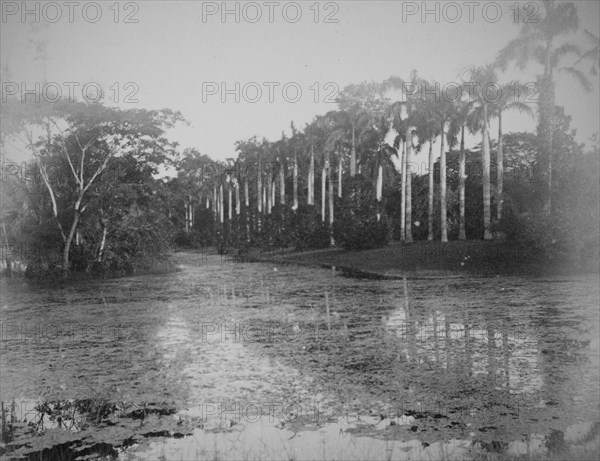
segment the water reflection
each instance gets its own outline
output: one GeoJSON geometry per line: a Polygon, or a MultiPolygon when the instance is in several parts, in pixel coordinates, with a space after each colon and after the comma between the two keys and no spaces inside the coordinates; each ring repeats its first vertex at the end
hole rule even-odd
{"type": "Polygon", "coordinates": [[[460,459],[463,450],[523,450],[588,440],[598,427],[584,424],[600,420],[598,280],[584,277],[562,280],[511,277],[439,280],[369,280],[343,277],[333,271],[302,267],[228,263],[183,253],[183,270],[176,274],[87,283],[57,290],[3,291],[3,324],[0,361],[0,401],[22,398],[40,402],[105,398],[145,407],[149,404],[164,405],[179,419],[157,419],[156,435],[173,425],[194,436],[152,444],[150,453],[180,449],[173,457],[186,459],[188,450],[218,450],[227,459],[245,453],[249,457],[289,458],[286,450],[301,458],[348,458],[351,446],[362,446],[359,458],[371,450],[369,458],[388,458],[389,450],[415,458],[437,457],[438,450],[454,450],[460,459]],[[206,405],[237,403],[279,407],[279,413],[253,422],[206,417],[206,405]],[[75,333],[38,340],[30,338],[35,321],[73,326],[75,333]],[[317,404],[327,409],[317,420],[306,417],[317,404]],[[27,323],[26,336],[7,325],[27,323]],[[263,433],[262,446],[252,441],[263,433]]]}

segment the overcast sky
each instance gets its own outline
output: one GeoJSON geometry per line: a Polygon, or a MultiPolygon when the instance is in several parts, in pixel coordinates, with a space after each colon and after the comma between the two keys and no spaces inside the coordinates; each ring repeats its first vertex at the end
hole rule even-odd
{"type": "MultiPolygon", "coordinates": [[[[181,111],[191,125],[173,130],[169,136],[183,147],[194,147],[216,159],[234,157],[234,142],[255,135],[276,141],[293,121],[300,129],[316,115],[334,109],[336,89],[366,80],[382,81],[394,74],[408,79],[411,69],[417,69],[422,77],[443,83],[456,82],[465,66],[488,64],[505,44],[519,32],[517,23],[525,17],[515,17],[514,2],[454,2],[451,7],[442,2],[427,2],[426,8],[440,11],[422,17],[421,2],[382,1],[296,2],[228,2],[229,13],[222,17],[222,2],[179,1],[105,2],[27,2],[30,12],[23,17],[22,2],[2,2],[1,65],[9,70],[9,80],[30,88],[44,79],[44,60],[35,60],[35,47],[31,40],[47,39],[46,79],[68,95],[70,86],[80,99],[83,85],[88,83],[88,96],[92,99],[99,84],[108,100],[118,99],[120,107],[167,108],[181,111]],[[231,92],[222,94],[222,83],[231,92]]],[[[564,106],[578,132],[578,141],[585,142],[599,127],[599,98],[597,81],[591,94],[585,93],[574,80],[558,78],[557,103],[564,106]]],[[[582,27],[599,36],[600,1],[576,1],[582,27]]],[[[534,130],[535,123],[523,115],[506,115],[505,132],[534,130]]],[[[511,70],[502,80],[517,78],[523,82],[534,82],[539,69],[532,65],[524,75],[511,70]]],[[[582,35],[574,41],[589,48],[582,35]]],[[[498,128],[493,122],[492,138],[498,128]]]]}

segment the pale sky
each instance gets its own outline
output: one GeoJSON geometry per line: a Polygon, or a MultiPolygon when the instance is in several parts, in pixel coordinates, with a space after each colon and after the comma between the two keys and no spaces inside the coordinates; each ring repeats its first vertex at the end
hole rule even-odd
{"type": "MultiPolygon", "coordinates": [[[[30,88],[44,79],[43,62],[34,60],[34,47],[30,39],[47,38],[46,79],[68,95],[69,82],[79,83],[74,95],[80,97],[83,84],[100,85],[110,101],[118,91],[119,106],[126,108],[168,108],[181,111],[191,125],[170,131],[169,137],[181,143],[181,149],[192,146],[218,160],[234,156],[234,142],[255,135],[272,140],[280,139],[282,130],[289,134],[290,121],[300,129],[315,116],[336,108],[335,103],[324,102],[339,88],[366,80],[382,81],[395,74],[408,79],[411,69],[417,69],[422,77],[444,83],[460,81],[459,75],[466,66],[488,64],[506,43],[519,33],[512,2],[476,2],[469,21],[469,2],[455,2],[451,8],[443,2],[426,2],[427,9],[440,11],[437,24],[434,13],[421,18],[421,2],[384,1],[292,2],[228,2],[226,6],[233,12],[221,18],[221,2],[181,1],[95,2],[27,2],[30,12],[23,19],[21,3],[1,0],[2,10],[0,61],[10,72],[10,82],[30,88]],[[221,95],[221,83],[232,93],[221,95]],[[123,103],[128,95],[139,103],[123,103]],[[459,10],[462,15],[458,21],[452,22],[459,10]],[[240,102],[235,102],[237,83],[240,102]],[[261,18],[251,23],[260,11],[261,18]]],[[[573,79],[559,78],[557,86],[557,103],[564,106],[578,132],[578,141],[585,142],[599,127],[599,97],[597,76],[594,91],[586,94],[573,79]]],[[[599,36],[600,1],[577,1],[581,27],[599,36]]],[[[522,115],[506,114],[504,132],[534,130],[535,122],[522,115]]],[[[522,82],[534,82],[539,69],[532,67],[523,75],[512,71],[503,80],[517,78],[522,82]]],[[[575,41],[588,48],[592,45],[579,36],[575,41]]],[[[498,128],[494,120],[491,127],[493,139],[498,128]]],[[[3,94],[11,88],[4,81],[3,94]]],[[[7,157],[15,157],[7,145],[7,157]]]]}

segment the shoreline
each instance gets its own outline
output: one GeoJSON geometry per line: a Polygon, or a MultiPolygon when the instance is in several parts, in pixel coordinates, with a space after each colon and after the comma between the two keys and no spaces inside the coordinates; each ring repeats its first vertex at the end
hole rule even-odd
{"type": "Polygon", "coordinates": [[[593,268],[580,268],[559,261],[549,262],[536,257],[530,249],[511,246],[501,242],[493,241],[489,242],[473,240],[461,242],[455,241],[446,243],[425,241],[409,244],[394,242],[383,248],[358,251],[347,251],[340,248],[332,248],[299,252],[280,250],[269,253],[264,252],[245,256],[234,256],[230,259],[238,261],[292,264],[338,270],[352,277],[386,280],[457,278],[471,277],[484,278],[500,276],[525,276],[523,277],[594,275],[600,272],[597,266],[593,268]]]}

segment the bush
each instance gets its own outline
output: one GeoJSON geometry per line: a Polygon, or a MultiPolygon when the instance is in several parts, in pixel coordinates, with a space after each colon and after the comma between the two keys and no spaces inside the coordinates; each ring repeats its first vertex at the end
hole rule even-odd
{"type": "Polygon", "coordinates": [[[297,251],[301,251],[309,249],[316,249],[325,248],[330,245],[330,231],[322,221],[321,217],[314,205],[299,205],[292,219],[292,225],[293,231],[292,235],[293,243],[297,251]]]}
{"type": "Polygon", "coordinates": [[[598,270],[599,249],[597,224],[589,223],[582,217],[573,216],[573,213],[563,211],[551,215],[527,213],[518,215],[511,213],[505,213],[497,227],[505,236],[507,242],[532,249],[538,257],[550,263],[554,263],[578,269],[593,269],[598,270]]]}
{"type": "Polygon", "coordinates": [[[269,247],[285,248],[292,245],[294,239],[293,228],[293,219],[294,213],[290,206],[278,204],[272,208],[271,213],[264,216],[264,221],[262,231],[263,235],[269,237],[266,239],[269,247]]]}
{"type": "Polygon", "coordinates": [[[388,219],[383,206],[375,198],[372,185],[363,177],[359,176],[350,180],[347,184],[345,197],[339,200],[333,230],[333,234],[335,242],[346,249],[357,250],[375,248],[385,246],[389,241],[391,234],[391,230],[388,219]],[[378,212],[380,216],[378,221],[378,212]]]}

